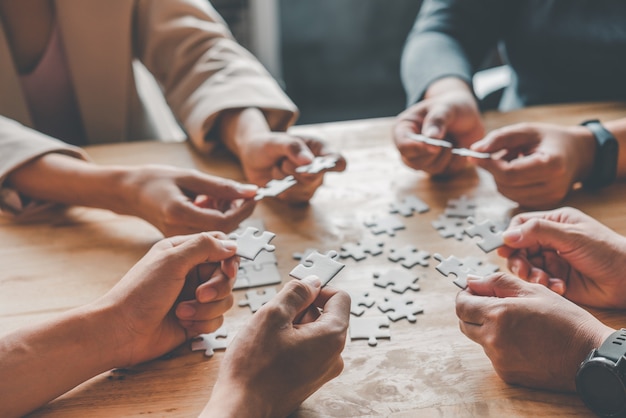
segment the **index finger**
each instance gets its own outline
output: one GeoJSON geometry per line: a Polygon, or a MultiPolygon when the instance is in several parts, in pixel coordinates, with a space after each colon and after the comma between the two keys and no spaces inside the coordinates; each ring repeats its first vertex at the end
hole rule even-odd
{"type": "Polygon", "coordinates": [[[550,171],[545,158],[542,154],[537,153],[520,157],[510,161],[502,159],[472,159],[476,164],[492,174],[497,183],[503,184],[510,187],[534,185],[535,184],[542,184],[550,180],[548,174],[550,171]]]}

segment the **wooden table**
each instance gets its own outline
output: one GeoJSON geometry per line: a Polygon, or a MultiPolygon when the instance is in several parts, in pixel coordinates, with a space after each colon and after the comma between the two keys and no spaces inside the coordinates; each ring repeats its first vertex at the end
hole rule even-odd
{"type": "MultiPolygon", "coordinates": [[[[381,340],[374,349],[364,341],[348,341],[344,353],[345,371],[303,404],[295,416],[355,417],[360,416],[422,417],[441,416],[592,416],[575,395],[549,393],[508,386],[497,377],[481,348],[460,333],[453,303],[458,289],[434,270],[434,259],[429,268],[414,267],[422,276],[415,298],[425,309],[414,325],[402,320],[391,324],[391,340],[381,340]]],[[[464,194],[475,197],[479,204],[477,215],[504,221],[514,213],[516,206],[498,194],[489,175],[482,171],[447,182],[434,182],[403,166],[390,140],[391,118],[297,127],[292,131],[311,133],[325,138],[345,154],[350,165],[344,174],[327,174],[325,184],[307,207],[294,208],[273,200],[260,203],[252,217],[263,219],[267,229],[278,234],[274,240],[279,267],[285,278],[295,263],[291,253],[310,247],[328,250],[371,234],[362,224],[369,215],[387,213],[389,203],[413,193],[431,205],[431,212],[402,219],[408,229],[398,232],[394,239],[385,236],[385,254],[359,262],[346,261],[347,266],[333,282],[336,287],[348,289],[366,288],[378,300],[389,291],[372,287],[372,273],[400,268],[386,259],[389,248],[410,243],[429,252],[461,256],[474,255],[504,267],[504,263],[494,255],[485,256],[471,240],[441,239],[430,223],[441,214],[448,200],[464,194]]],[[[74,208],[64,213],[51,215],[46,222],[17,225],[0,219],[0,335],[90,301],[107,291],[161,236],[153,227],[142,221],[100,210],[74,208]]],[[[89,417],[136,416],[144,415],[176,417],[196,416],[208,399],[222,356],[220,352],[210,359],[184,345],[171,356],[127,370],[110,371],[92,379],[33,414],[37,416],[89,417]]],[[[205,160],[186,145],[147,142],[90,147],[89,152],[99,164],[163,163],[192,168],[242,180],[241,170],[229,156],[219,153],[205,160]]],[[[590,117],[617,118],[626,114],[626,105],[596,104],[532,108],[505,114],[492,113],[485,115],[489,129],[521,121],[540,121],[573,124],[590,117]]],[[[593,195],[581,191],[573,194],[564,204],[578,207],[622,233],[626,233],[625,199],[626,187],[623,183],[593,195]]],[[[248,309],[235,306],[227,315],[226,324],[234,330],[251,315],[248,309]]],[[[625,314],[617,312],[597,312],[602,319],[616,327],[624,324],[625,314]]],[[[236,291],[236,300],[243,298],[243,291],[236,291]]],[[[373,307],[365,315],[380,314],[373,307]]]]}

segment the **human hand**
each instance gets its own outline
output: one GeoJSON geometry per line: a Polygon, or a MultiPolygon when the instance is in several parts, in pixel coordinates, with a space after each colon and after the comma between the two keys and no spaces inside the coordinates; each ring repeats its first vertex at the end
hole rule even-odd
{"type": "Polygon", "coordinates": [[[476,101],[468,86],[463,81],[446,79],[440,81],[429,90],[425,99],[404,111],[397,117],[393,130],[393,138],[405,164],[413,169],[426,171],[432,175],[453,175],[469,166],[468,158],[452,154],[450,149],[417,142],[409,138],[409,134],[420,133],[431,138],[448,140],[456,147],[468,148],[475,141],[483,137],[485,132],[484,127],[476,101]]]}
{"type": "Polygon", "coordinates": [[[614,330],[604,325],[591,314],[543,286],[526,282],[505,273],[497,273],[482,279],[468,279],[468,290],[459,292],[456,301],[456,313],[460,320],[460,329],[468,337],[482,346],[498,375],[507,383],[536,388],[563,391],[575,391],[575,376],[580,364],[592,349],[599,347],[614,330]]]}
{"type": "Polygon", "coordinates": [[[152,165],[126,169],[122,173],[120,192],[120,200],[114,210],[117,212],[140,217],[157,227],[166,236],[195,233],[206,231],[220,231],[229,232],[237,228],[240,222],[251,215],[255,206],[254,198],[257,187],[202,173],[198,171],[164,166],[152,165]]]}
{"type": "Polygon", "coordinates": [[[471,159],[479,166],[490,172],[494,178],[500,193],[523,206],[534,208],[550,208],[562,201],[575,183],[588,177],[592,168],[595,151],[595,140],[590,130],[582,126],[566,127],[551,124],[531,123],[522,123],[494,130],[481,140],[470,146],[473,151],[489,153],[504,152],[503,157],[488,159],[471,159]]]}
{"type": "Polygon", "coordinates": [[[626,297],[623,292],[624,282],[621,273],[626,270],[626,238],[620,235],[589,216],[573,208],[562,208],[555,211],[520,214],[513,218],[508,228],[503,235],[505,246],[498,250],[500,255],[508,258],[508,265],[512,272],[527,281],[542,284],[578,304],[601,308],[626,309],[626,297]]]}
{"type": "Polygon", "coordinates": [[[278,295],[260,309],[237,335],[225,354],[211,398],[201,416],[233,417],[237,416],[256,417],[284,417],[293,411],[309,396],[325,383],[340,374],[343,368],[342,352],[345,342],[350,312],[350,298],[346,293],[329,287],[322,289],[319,279],[311,276],[301,281],[291,280],[278,295]],[[310,308],[313,304],[322,311],[312,316],[310,308]],[[304,316],[299,322],[295,319],[304,316]]]}
{"type": "Polygon", "coordinates": [[[213,332],[221,326],[224,314],[233,304],[232,287],[238,268],[238,259],[235,255],[237,245],[220,232],[173,237],[159,242],[105,295],[93,304],[97,311],[110,313],[104,325],[111,327],[102,331],[102,335],[110,335],[117,345],[119,367],[125,367],[146,361],[162,355],[199,334],[213,332]]]}
{"type": "Polygon", "coordinates": [[[291,135],[286,133],[272,132],[263,132],[250,135],[240,150],[239,156],[245,176],[250,181],[260,186],[264,186],[273,179],[281,179],[292,174],[298,183],[278,196],[279,199],[295,203],[301,203],[309,201],[323,182],[324,172],[313,174],[296,172],[297,167],[311,163],[316,156],[334,155],[338,157],[336,166],[327,171],[343,171],[346,167],[346,160],[339,154],[332,152],[322,140],[312,137],[291,135]]]}

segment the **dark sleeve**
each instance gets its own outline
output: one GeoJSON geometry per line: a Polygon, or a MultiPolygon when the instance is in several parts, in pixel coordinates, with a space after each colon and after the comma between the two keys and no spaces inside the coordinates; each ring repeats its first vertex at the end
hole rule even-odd
{"type": "Polygon", "coordinates": [[[505,11],[507,6],[511,9],[514,2],[499,0],[424,0],[421,10],[405,44],[401,66],[402,80],[407,96],[407,101],[409,106],[420,100],[431,83],[443,77],[450,76],[457,77],[471,84],[473,74],[502,36],[502,29],[506,15],[505,11]]]}

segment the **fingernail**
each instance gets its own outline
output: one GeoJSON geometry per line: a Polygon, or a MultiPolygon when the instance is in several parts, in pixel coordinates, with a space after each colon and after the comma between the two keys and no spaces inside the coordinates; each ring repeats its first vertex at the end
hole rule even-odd
{"type": "Polygon", "coordinates": [[[503,239],[505,243],[515,243],[521,240],[522,236],[522,231],[518,228],[513,228],[515,229],[510,229],[504,232],[503,235],[503,239]]]}
{"type": "Polygon", "coordinates": [[[301,280],[304,282],[314,287],[314,288],[318,288],[321,287],[321,283],[320,279],[316,276],[308,276],[301,280]]]}
{"type": "Polygon", "coordinates": [[[231,240],[220,240],[222,246],[225,250],[230,251],[236,251],[237,249],[237,245],[235,241],[231,240]]]}
{"type": "Polygon", "coordinates": [[[428,137],[436,137],[441,134],[439,133],[441,132],[439,128],[438,127],[433,125],[428,127],[424,130],[423,134],[428,137]]]}
{"type": "Polygon", "coordinates": [[[483,279],[483,277],[481,276],[469,274],[467,276],[467,281],[477,282],[478,281],[482,281],[483,279]]]}
{"type": "Polygon", "coordinates": [[[188,304],[180,304],[177,309],[177,316],[185,318],[189,318],[194,316],[196,312],[196,310],[192,305],[188,304]]]}
{"type": "Polygon", "coordinates": [[[198,294],[198,298],[200,302],[204,303],[209,302],[213,300],[217,297],[217,290],[212,287],[209,287],[205,288],[199,289],[198,294]]]}
{"type": "Polygon", "coordinates": [[[250,192],[255,192],[258,190],[258,186],[251,184],[240,184],[236,186],[238,191],[243,193],[250,192]]]}

